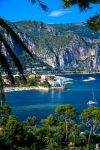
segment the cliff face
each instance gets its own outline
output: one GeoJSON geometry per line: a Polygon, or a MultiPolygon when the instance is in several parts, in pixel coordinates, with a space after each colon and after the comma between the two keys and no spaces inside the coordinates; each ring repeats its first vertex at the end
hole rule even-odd
{"type": "MultiPolygon", "coordinates": [[[[87,24],[74,24],[54,25],[49,25],[41,23],[35,22],[20,22],[16,23],[10,23],[10,24],[14,30],[18,33],[20,37],[32,53],[36,54],[40,59],[48,64],[54,68],[61,69],[59,70],[64,70],[69,68],[87,70],[100,70],[100,33],[94,33],[85,25],[87,24]]],[[[11,45],[15,47],[15,50],[17,54],[22,55],[20,54],[18,45],[8,36],[5,33],[5,35],[7,39],[11,44],[11,45]]]]}

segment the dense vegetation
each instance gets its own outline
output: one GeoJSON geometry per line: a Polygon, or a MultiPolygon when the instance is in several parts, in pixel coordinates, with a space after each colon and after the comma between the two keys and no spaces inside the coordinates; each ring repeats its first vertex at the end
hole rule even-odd
{"type": "MultiPolygon", "coordinates": [[[[51,86],[48,81],[49,80],[43,80],[41,83],[41,77],[39,76],[36,77],[34,74],[34,77],[29,77],[31,78],[26,77],[27,81],[27,83],[24,82],[20,76],[18,76],[14,77],[15,85],[10,84],[12,83],[8,84],[3,81],[4,87],[13,87],[11,86],[16,87],[28,87],[32,86],[36,87],[40,86],[45,87],[50,87],[51,86]]],[[[6,79],[7,79],[7,77],[3,78],[6,79]]]]}
{"type": "Polygon", "coordinates": [[[79,116],[77,112],[76,108],[69,104],[64,104],[66,105],[61,105],[56,108],[55,109],[55,113],[54,113],[50,115],[45,119],[40,122],[43,124],[37,124],[37,118],[33,116],[34,117],[29,117],[23,122],[18,121],[15,116],[9,116],[9,115],[11,111],[9,107],[8,106],[4,106],[0,107],[0,127],[1,125],[0,132],[0,150],[94,150],[95,144],[99,142],[100,134],[99,135],[100,123],[100,108],[93,107],[89,107],[83,111],[81,115],[79,116]],[[80,124],[78,120],[78,123],[77,121],[78,117],[80,120],[80,124]]]}

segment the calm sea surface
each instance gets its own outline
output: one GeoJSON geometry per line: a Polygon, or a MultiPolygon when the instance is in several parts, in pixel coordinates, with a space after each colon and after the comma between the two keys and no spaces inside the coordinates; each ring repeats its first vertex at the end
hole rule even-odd
{"type": "Polygon", "coordinates": [[[74,79],[71,83],[66,86],[70,89],[66,90],[68,89],[61,91],[48,91],[48,92],[33,90],[35,91],[26,91],[12,92],[6,93],[6,96],[7,102],[12,108],[12,114],[15,115],[16,115],[19,120],[25,120],[28,116],[32,116],[34,115],[38,117],[40,119],[46,118],[50,113],[53,113],[54,108],[59,105],[62,104],[71,104],[76,107],[79,113],[81,113],[83,109],[87,108],[88,107],[87,103],[88,101],[93,99],[92,89],[93,89],[96,100],[99,103],[94,105],[100,107],[100,74],[95,74],[97,75],[69,75],[65,76],[74,79]],[[86,79],[91,76],[96,78],[96,80],[88,82],[82,82],[83,79],[86,79]]]}

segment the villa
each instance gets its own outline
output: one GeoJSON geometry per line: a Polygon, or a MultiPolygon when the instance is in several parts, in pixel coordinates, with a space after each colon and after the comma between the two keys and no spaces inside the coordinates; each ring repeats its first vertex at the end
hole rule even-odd
{"type": "Polygon", "coordinates": [[[4,83],[8,85],[12,84],[10,83],[12,82],[8,79],[3,79],[4,83]]]}

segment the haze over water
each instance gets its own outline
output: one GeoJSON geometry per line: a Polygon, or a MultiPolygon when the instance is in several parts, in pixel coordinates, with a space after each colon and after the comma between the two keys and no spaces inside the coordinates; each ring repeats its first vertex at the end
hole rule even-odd
{"type": "Polygon", "coordinates": [[[87,104],[88,101],[93,99],[92,89],[93,89],[96,100],[99,103],[94,105],[100,107],[100,75],[98,74],[95,75],[69,75],[65,76],[74,79],[71,83],[67,85],[68,89],[63,90],[59,91],[47,91],[49,92],[33,90],[34,91],[26,91],[12,92],[6,93],[7,102],[12,108],[12,114],[18,116],[16,117],[20,120],[25,120],[27,117],[32,116],[34,115],[40,119],[46,118],[49,114],[53,113],[54,108],[59,105],[62,104],[71,104],[76,107],[79,113],[81,113],[83,109],[84,109],[89,106],[87,104]],[[88,82],[82,82],[83,79],[86,79],[91,76],[96,78],[96,80],[88,82]]]}

